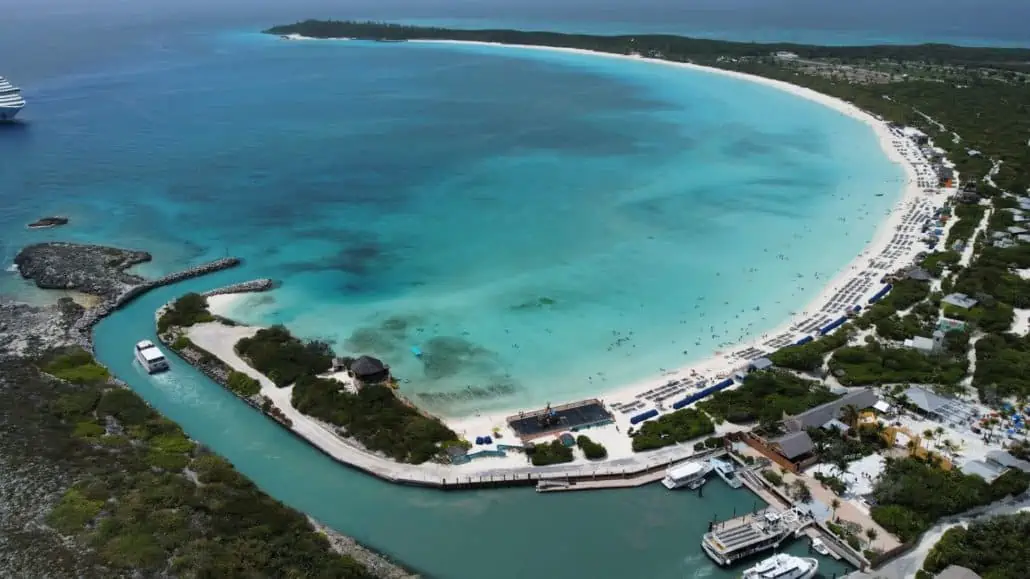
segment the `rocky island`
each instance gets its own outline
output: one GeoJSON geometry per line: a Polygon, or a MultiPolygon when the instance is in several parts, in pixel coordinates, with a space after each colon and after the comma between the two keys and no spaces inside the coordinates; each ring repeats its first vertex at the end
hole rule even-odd
{"type": "Polygon", "coordinates": [[[43,288],[75,289],[101,298],[101,306],[88,309],[65,297],[52,306],[0,303],[0,432],[0,558],[3,577],[286,576],[302,568],[313,575],[358,579],[415,577],[382,557],[272,499],[236,471],[231,464],[188,438],[179,426],[158,414],[93,359],[88,349],[88,332],[98,315],[152,287],[230,266],[239,260],[221,260],[151,281],[125,272],[128,267],[151,259],[148,253],[100,246],[57,243],[28,246],[15,259],[21,275],[43,288]],[[261,557],[239,557],[242,552],[261,552],[261,557]]]}
{"type": "Polygon", "coordinates": [[[22,276],[33,281],[40,289],[57,289],[74,290],[108,299],[115,299],[124,292],[146,282],[145,278],[125,272],[132,266],[151,261],[153,257],[147,252],[124,250],[112,247],[67,243],[41,243],[25,247],[16,256],[14,262],[22,276]]]}

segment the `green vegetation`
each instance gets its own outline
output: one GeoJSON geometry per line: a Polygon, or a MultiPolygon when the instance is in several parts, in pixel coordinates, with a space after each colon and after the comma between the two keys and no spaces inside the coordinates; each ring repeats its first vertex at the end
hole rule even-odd
{"type": "Polygon", "coordinates": [[[1010,470],[989,485],[980,476],[966,475],[956,470],[946,471],[933,464],[929,464],[913,458],[899,460],[888,460],[884,473],[877,483],[873,493],[876,503],[871,512],[874,520],[886,529],[894,533],[904,542],[914,539],[941,517],[957,514],[980,505],[985,505],[1008,496],[1022,493],[1027,489],[1030,476],[1018,470],[1010,470]]]}
{"type": "Polygon", "coordinates": [[[437,419],[420,414],[416,409],[398,399],[389,387],[381,385],[364,385],[356,394],[346,390],[343,384],[338,381],[303,375],[295,384],[292,395],[292,404],[299,411],[338,426],[344,436],[352,437],[370,450],[382,452],[396,461],[419,464],[441,455],[444,442],[457,440],[459,436],[437,419]]]}
{"type": "Polygon", "coordinates": [[[778,367],[810,372],[819,370],[823,366],[824,357],[832,351],[846,344],[851,335],[850,327],[844,326],[828,336],[824,336],[802,345],[793,345],[782,348],[769,355],[769,359],[778,367]]]}
{"type": "MultiPolygon", "coordinates": [[[[931,354],[923,353],[914,349],[883,346],[878,341],[861,346],[839,348],[831,357],[830,366],[832,372],[843,385],[852,386],[906,382],[930,383],[948,385],[957,385],[967,371],[968,361],[964,355],[958,356],[949,354],[947,345],[944,352],[931,354]]],[[[946,343],[954,334],[965,337],[963,333],[951,332],[945,339],[946,343]]]]}
{"type": "Polygon", "coordinates": [[[976,343],[977,363],[974,375],[974,384],[983,395],[987,389],[993,390],[992,394],[999,396],[1030,397],[1030,337],[1021,337],[1010,334],[993,334],[984,337],[976,343]]]}
{"type": "Polygon", "coordinates": [[[554,440],[549,443],[536,444],[525,449],[530,458],[533,466],[544,466],[571,462],[574,458],[572,447],[567,447],[562,444],[560,440],[554,440]]]}
{"type": "Polygon", "coordinates": [[[736,423],[749,423],[757,421],[763,424],[770,424],[779,421],[785,413],[795,415],[820,404],[828,402],[837,398],[823,385],[815,381],[802,379],[790,372],[773,370],[749,373],[741,386],[735,389],[717,393],[708,399],[698,403],[698,407],[716,419],[736,423]]]}
{"type": "MultiPolygon", "coordinates": [[[[19,382],[33,393],[20,408],[21,416],[36,412],[31,421],[48,427],[35,433],[31,453],[46,449],[44,456],[59,456],[63,468],[76,483],[65,489],[46,519],[49,525],[83,548],[90,548],[107,576],[136,575],[144,576],[169,575],[187,577],[331,577],[361,579],[374,577],[353,559],[334,554],[324,536],[316,532],[305,517],[268,496],[234,470],[229,463],[192,443],[176,424],[158,415],[131,391],[108,381],[76,380],[74,385],[49,379],[30,366],[11,364],[4,371],[17,373],[19,382]],[[117,434],[107,434],[101,424],[109,424],[117,434]]],[[[96,365],[89,355],[74,350],[39,361],[39,369],[59,375],[96,365]]]]}
{"type": "Polygon", "coordinates": [[[958,265],[961,259],[961,255],[955,251],[944,251],[931,253],[923,259],[921,266],[936,277],[941,276],[945,268],[951,269],[958,265]]]}
{"type": "Polygon", "coordinates": [[[110,377],[106,368],[97,364],[89,353],[79,348],[76,348],[57,355],[45,364],[45,371],[54,376],[72,383],[82,385],[98,384],[107,381],[110,377]]]}
{"type": "Polygon", "coordinates": [[[782,476],[778,473],[770,469],[766,469],[761,472],[763,477],[770,483],[775,486],[779,487],[783,484],[783,480],[782,476]]]}
{"type": "Polygon", "coordinates": [[[288,386],[303,376],[314,376],[329,370],[332,363],[333,353],[328,343],[317,341],[304,342],[293,336],[282,324],[259,330],[253,337],[240,340],[235,346],[235,351],[252,366],[280,387],[288,386]]]}
{"type": "Polygon", "coordinates": [[[187,327],[195,324],[214,321],[214,317],[209,312],[206,298],[196,293],[189,293],[180,297],[170,306],[166,310],[159,319],[157,325],[158,333],[164,333],[169,327],[187,327]]]}
{"type": "Polygon", "coordinates": [[[586,458],[592,460],[597,460],[606,458],[608,454],[606,449],[602,444],[595,442],[585,435],[581,435],[576,438],[577,447],[578,445],[583,451],[586,458]]]}
{"type": "Polygon", "coordinates": [[[245,397],[253,396],[259,393],[261,388],[258,380],[252,378],[244,373],[233,370],[228,375],[227,387],[238,395],[245,397]]]}
{"type": "Polygon", "coordinates": [[[47,522],[55,528],[65,534],[73,534],[81,529],[100,514],[105,504],[104,500],[92,500],[75,488],[70,488],[62,497],[47,518],[47,522]]]}
{"type": "Polygon", "coordinates": [[[632,450],[637,452],[655,449],[692,440],[713,433],[715,429],[712,421],[706,414],[691,408],[685,408],[661,416],[655,420],[645,422],[637,432],[632,435],[632,450]]]}
{"type": "Polygon", "coordinates": [[[985,579],[1024,579],[1030,566],[1030,549],[1026,549],[1026,537],[1030,535],[1030,513],[1021,513],[1013,515],[1001,516],[971,523],[967,528],[960,526],[948,530],[930,552],[924,562],[924,569],[933,573],[938,573],[950,565],[957,565],[971,569],[985,579]]]}
{"type": "Polygon", "coordinates": [[[969,242],[970,239],[982,220],[987,210],[987,206],[979,205],[962,204],[955,207],[954,218],[958,219],[950,228],[945,245],[949,249],[953,247],[956,242],[969,242]]]}

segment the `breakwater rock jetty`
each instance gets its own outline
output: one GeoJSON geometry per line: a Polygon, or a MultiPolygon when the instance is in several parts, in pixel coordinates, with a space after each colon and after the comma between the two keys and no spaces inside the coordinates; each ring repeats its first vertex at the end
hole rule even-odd
{"type": "Polygon", "coordinates": [[[210,297],[218,295],[222,295],[240,293],[259,292],[268,291],[276,287],[276,282],[269,278],[261,278],[253,280],[222,287],[202,293],[203,297],[210,297]]]}
{"type": "Polygon", "coordinates": [[[16,256],[14,262],[21,276],[34,282],[40,289],[56,289],[75,290],[113,300],[127,290],[146,282],[145,278],[125,272],[131,266],[151,261],[152,257],[148,252],[127,250],[104,246],[54,242],[29,245],[21,250],[16,256]]]}

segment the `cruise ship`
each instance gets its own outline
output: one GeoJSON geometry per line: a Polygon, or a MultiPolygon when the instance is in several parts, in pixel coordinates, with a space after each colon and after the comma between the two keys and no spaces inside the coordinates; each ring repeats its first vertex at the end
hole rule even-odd
{"type": "Polygon", "coordinates": [[[744,571],[742,579],[809,579],[814,576],[818,569],[818,561],[813,558],[798,557],[787,554],[777,554],[760,562],[744,571]]]}
{"type": "Polygon", "coordinates": [[[0,122],[12,121],[17,114],[25,106],[25,100],[21,97],[20,90],[12,85],[4,77],[0,76],[0,122]]]}

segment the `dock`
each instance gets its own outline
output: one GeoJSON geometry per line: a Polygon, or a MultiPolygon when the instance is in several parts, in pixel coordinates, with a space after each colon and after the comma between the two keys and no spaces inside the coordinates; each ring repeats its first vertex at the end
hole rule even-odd
{"type": "Polygon", "coordinates": [[[781,511],[773,506],[756,512],[711,524],[711,531],[705,534],[702,540],[702,547],[706,554],[721,566],[729,565],[739,560],[770,549],[777,549],[783,542],[798,537],[813,521],[809,515],[795,508],[781,511]]]}

